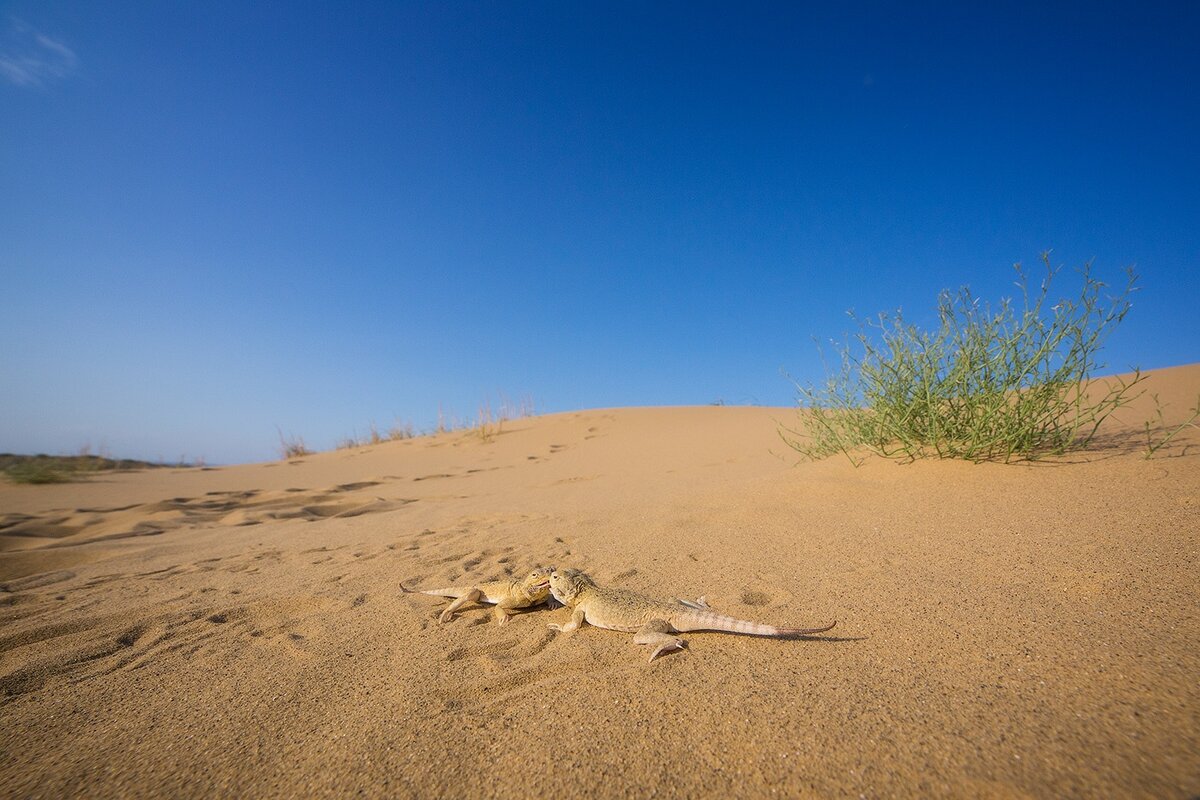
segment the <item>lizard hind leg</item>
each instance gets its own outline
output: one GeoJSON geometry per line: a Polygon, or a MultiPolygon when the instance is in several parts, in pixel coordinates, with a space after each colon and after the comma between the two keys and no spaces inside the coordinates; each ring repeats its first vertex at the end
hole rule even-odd
{"type": "Polygon", "coordinates": [[[512,615],[514,609],[519,608],[521,605],[506,600],[502,600],[495,605],[493,612],[497,625],[502,626],[507,624],[512,615]]]}
{"type": "Polygon", "coordinates": [[[443,611],[439,618],[440,622],[445,623],[450,621],[453,617],[455,612],[464,605],[470,602],[476,602],[481,601],[484,596],[482,591],[477,588],[472,588],[449,604],[443,611]]]}
{"type": "Polygon", "coordinates": [[[663,620],[650,620],[634,635],[634,644],[645,645],[653,648],[649,661],[651,662],[660,655],[685,648],[686,642],[682,639],[673,635],[674,630],[669,623],[663,620]]]}

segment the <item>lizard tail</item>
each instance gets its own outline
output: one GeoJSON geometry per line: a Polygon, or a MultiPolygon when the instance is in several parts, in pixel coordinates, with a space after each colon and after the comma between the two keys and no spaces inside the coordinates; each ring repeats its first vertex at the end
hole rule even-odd
{"type": "Polygon", "coordinates": [[[751,635],[776,637],[809,635],[823,632],[831,629],[836,625],[836,621],[827,626],[811,628],[778,627],[730,617],[710,612],[697,611],[692,613],[676,615],[672,620],[672,626],[679,632],[706,630],[712,630],[751,635]]]}
{"type": "Polygon", "coordinates": [[[407,588],[402,581],[400,587],[404,593],[419,593],[433,596],[446,597],[457,597],[465,592],[464,590],[454,587],[448,587],[439,589],[421,590],[407,588]]]}

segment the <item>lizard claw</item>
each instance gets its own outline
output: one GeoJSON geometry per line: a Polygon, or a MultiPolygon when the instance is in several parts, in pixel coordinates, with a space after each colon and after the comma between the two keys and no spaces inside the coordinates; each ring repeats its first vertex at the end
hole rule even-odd
{"type": "Polygon", "coordinates": [[[672,637],[672,641],[664,641],[653,651],[649,659],[651,663],[659,656],[665,653],[671,652],[675,650],[682,650],[686,645],[686,641],[672,637]]]}

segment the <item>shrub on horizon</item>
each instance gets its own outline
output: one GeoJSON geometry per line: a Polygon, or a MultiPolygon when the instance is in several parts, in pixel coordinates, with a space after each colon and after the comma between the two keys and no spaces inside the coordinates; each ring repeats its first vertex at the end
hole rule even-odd
{"type": "Polygon", "coordinates": [[[1092,276],[1090,262],[1080,270],[1083,283],[1076,297],[1050,301],[1050,286],[1059,270],[1050,266],[1049,253],[1041,254],[1047,275],[1032,294],[1027,274],[1020,264],[1015,265],[1022,302],[1020,309],[1008,298],[994,311],[965,288],[941,291],[937,299],[938,327],[929,331],[905,322],[900,311],[865,322],[854,317],[860,331],[844,343],[835,343],[839,365],[822,386],[796,384],[801,411],[797,430],[781,426],[780,435],[789,446],[813,460],[841,453],[858,465],[854,452],[863,449],[885,457],[908,461],[928,457],[989,461],[1032,460],[1088,447],[1104,419],[1135,397],[1134,388],[1144,377],[1136,369],[1132,378],[1101,384],[1091,382],[1094,371],[1104,366],[1095,359],[1105,340],[1128,313],[1138,277],[1130,268],[1122,291],[1104,297],[1105,284],[1092,276]]]}

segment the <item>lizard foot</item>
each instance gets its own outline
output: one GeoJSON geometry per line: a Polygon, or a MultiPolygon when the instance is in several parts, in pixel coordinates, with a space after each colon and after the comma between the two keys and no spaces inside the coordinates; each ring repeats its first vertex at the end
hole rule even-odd
{"type": "Polygon", "coordinates": [[[649,659],[650,663],[661,654],[683,649],[686,645],[686,641],[672,634],[673,630],[669,624],[662,620],[651,620],[642,627],[634,636],[634,643],[640,645],[646,645],[654,648],[649,659]]]}
{"type": "Polygon", "coordinates": [[[454,616],[454,612],[448,610],[442,612],[439,617],[439,621],[442,623],[446,623],[452,620],[454,616]]]}

